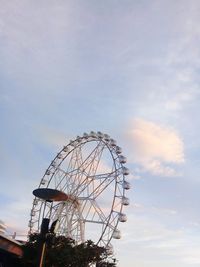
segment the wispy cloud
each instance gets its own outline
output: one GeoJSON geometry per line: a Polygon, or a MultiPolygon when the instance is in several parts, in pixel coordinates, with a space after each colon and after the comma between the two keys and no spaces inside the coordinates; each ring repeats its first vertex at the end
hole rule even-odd
{"type": "Polygon", "coordinates": [[[176,170],[171,165],[171,164],[175,165],[183,163],[185,159],[184,152],[184,146],[183,142],[179,136],[174,130],[152,122],[141,119],[134,119],[130,127],[126,134],[131,146],[131,156],[132,160],[140,164],[143,170],[144,171],[148,171],[155,175],[166,176],[176,176],[177,174],[176,170]]]}
{"type": "Polygon", "coordinates": [[[43,125],[38,126],[38,124],[35,128],[36,133],[40,142],[52,148],[60,149],[62,148],[69,143],[70,137],[66,135],[61,131],[57,130],[54,128],[48,127],[43,125]]]}
{"type": "MultiPolygon", "coordinates": [[[[179,266],[198,266],[200,260],[199,253],[199,237],[194,238],[195,233],[192,228],[186,230],[179,226],[173,227],[172,224],[167,225],[166,221],[161,221],[157,213],[154,217],[151,212],[149,213],[146,209],[145,213],[142,213],[129,216],[129,222],[128,227],[123,225],[122,228],[124,234],[124,238],[120,241],[123,243],[119,245],[119,250],[117,251],[120,255],[120,247],[122,246],[125,250],[131,247],[132,249],[132,257],[134,260],[134,264],[140,257],[139,266],[153,266],[157,267],[164,266],[170,266],[170,264],[175,263],[179,266]],[[143,259],[143,255],[145,255],[145,259],[143,259]]],[[[175,215],[167,212],[168,216],[175,215]]],[[[127,256],[125,251],[125,255],[122,255],[122,258],[127,256]]],[[[133,266],[128,263],[127,266],[133,266]]],[[[159,211],[162,213],[164,211],[159,211]]]]}

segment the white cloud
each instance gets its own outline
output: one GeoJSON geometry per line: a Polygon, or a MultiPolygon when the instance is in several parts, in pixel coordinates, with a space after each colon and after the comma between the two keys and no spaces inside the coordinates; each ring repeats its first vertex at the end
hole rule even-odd
{"type": "Polygon", "coordinates": [[[185,159],[184,156],[184,147],[183,142],[179,136],[174,130],[157,124],[152,122],[141,119],[135,119],[131,125],[130,128],[126,134],[128,139],[130,143],[131,152],[130,156],[132,160],[138,163],[143,167],[143,171],[148,171],[155,175],[166,176],[176,176],[177,174],[176,170],[170,166],[171,164],[175,165],[183,163],[185,159]]]}
{"type": "MultiPolygon", "coordinates": [[[[164,266],[174,266],[176,263],[176,266],[194,266],[196,263],[198,267],[200,259],[199,254],[199,238],[192,229],[193,228],[185,229],[180,226],[173,227],[171,223],[168,225],[166,221],[162,221],[158,215],[150,212],[149,214],[147,210],[143,213],[128,216],[129,220],[127,224],[120,226],[122,233],[123,239],[121,240],[122,244],[117,245],[118,247],[117,252],[123,259],[124,255],[120,255],[121,247],[123,247],[125,255],[127,253],[126,250],[128,250],[134,260],[134,264],[138,261],[138,266],[142,266],[144,260],[144,266],[153,266],[157,267],[164,266]],[[145,254],[145,260],[143,256],[144,256],[145,254]]],[[[132,266],[131,263],[127,262],[126,266],[132,266]]]]}
{"type": "MultiPolygon", "coordinates": [[[[190,85],[184,89],[182,88],[180,88],[179,92],[178,92],[171,97],[171,99],[167,100],[164,105],[167,110],[172,111],[178,111],[182,109],[185,104],[188,104],[195,100],[196,96],[197,98],[199,93],[198,90],[199,89],[195,87],[197,86],[191,82],[190,81],[190,85]],[[188,90],[188,87],[190,87],[190,90],[188,90]]],[[[185,77],[181,78],[177,78],[177,83],[179,83],[181,79],[188,79],[183,75],[185,77]]],[[[178,87],[177,85],[176,87],[178,87]]]]}
{"type": "Polygon", "coordinates": [[[35,129],[38,135],[39,140],[43,143],[48,145],[49,146],[57,149],[61,149],[64,146],[68,144],[70,139],[69,136],[68,136],[61,132],[63,131],[56,130],[56,129],[52,127],[52,128],[44,126],[37,126],[35,129]]]}

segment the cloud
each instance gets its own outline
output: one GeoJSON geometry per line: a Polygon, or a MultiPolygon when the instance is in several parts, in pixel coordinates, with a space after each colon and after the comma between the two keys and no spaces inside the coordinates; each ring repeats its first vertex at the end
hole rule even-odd
{"type": "Polygon", "coordinates": [[[60,149],[64,146],[68,144],[70,139],[69,135],[64,134],[63,131],[56,130],[55,128],[42,125],[37,125],[35,128],[36,133],[41,143],[45,144],[50,147],[58,149],[60,149]]]}
{"type": "MultiPolygon", "coordinates": [[[[168,110],[171,111],[178,111],[182,109],[185,105],[190,103],[195,100],[195,98],[199,96],[198,88],[196,88],[195,82],[193,85],[193,81],[191,81],[188,87],[185,88],[186,89],[180,88],[179,90],[176,94],[164,103],[164,107],[168,110]],[[187,89],[190,87],[190,90],[187,89]]],[[[183,79],[181,78],[177,78],[177,83],[180,83],[180,79],[183,79]]],[[[184,75],[185,79],[188,79],[185,77],[184,75]]],[[[177,85],[176,87],[178,87],[177,85]]]]}
{"type": "MultiPolygon", "coordinates": [[[[122,230],[122,237],[121,244],[117,245],[117,254],[126,261],[126,258],[131,247],[131,253],[134,263],[138,261],[138,266],[153,266],[157,267],[164,266],[196,266],[195,264],[199,265],[200,258],[199,253],[199,237],[192,228],[184,229],[181,225],[172,226],[171,219],[169,225],[167,220],[162,220],[158,213],[153,214],[152,210],[145,209],[145,213],[136,213],[128,216],[128,222],[125,226],[120,224],[120,230],[122,230]],[[122,255],[121,253],[122,247],[124,250],[122,255]]],[[[169,216],[176,215],[168,213],[169,209],[165,211],[169,216]]],[[[127,262],[126,266],[132,266],[131,263],[127,262]]],[[[163,211],[159,209],[159,212],[163,213],[163,211]]]]}
{"type": "Polygon", "coordinates": [[[132,160],[137,163],[142,167],[142,171],[148,171],[154,175],[167,176],[176,176],[177,174],[174,165],[180,164],[184,162],[184,147],[183,142],[179,136],[174,130],[143,119],[135,119],[131,125],[129,130],[126,135],[131,145],[131,156],[132,160]]]}

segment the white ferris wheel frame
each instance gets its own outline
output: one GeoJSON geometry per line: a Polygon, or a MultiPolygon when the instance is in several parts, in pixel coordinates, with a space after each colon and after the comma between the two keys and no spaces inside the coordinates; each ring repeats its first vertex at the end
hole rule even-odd
{"type": "Polygon", "coordinates": [[[58,221],[55,231],[57,235],[64,235],[74,239],[77,244],[85,241],[85,226],[89,223],[93,225],[101,225],[101,230],[95,244],[106,247],[111,247],[111,238],[118,239],[122,237],[117,227],[119,222],[126,222],[126,215],[122,213],[123,207],[129,205],[129,200],[125,195],[126,190],[130,189],[130,185],[126,178],[129,173],[128,169],[124,166],[126,159],[122,154],[121,148],[117,145],[115,140],[111,139],[109,135],[98,132],[91,132],[88,134],[84,134],[69,142],[69,144],[62,149],[53,160],[46,171],[39,184],[39,188],[44,188],[53,187],[64,192],[68,195],[68,200],[57,203],[52,203],[36,198],[34,199],[29,224],[29,233],[39,232],[43,217],[49,217],[51,223],[58,221]],[[110,172],[97,173],[104,152],[110,155],[111,163],[110,172]],[[105,212],[98,200],[107,190],[112,193],[112,200],[108,207],[109,211],[105,212]],[[88,152],[87,157],[84,158],[83,151],[88,144],[91,145],[92,150],[88,152]],[[66,169],[63,169],[64,162],[67,161],[66,169]]]}

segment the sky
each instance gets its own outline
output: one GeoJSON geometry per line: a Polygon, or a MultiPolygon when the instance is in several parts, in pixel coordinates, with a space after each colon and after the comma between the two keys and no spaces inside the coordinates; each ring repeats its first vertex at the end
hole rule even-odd
{"type": "Polygon", "coordinates": [[[0,218],[7,226],[7,233],[12,234],[15,230],[18,236],[26,234],[33,197],[31,192],[37,187],[46,169],[59,150],[72,139],[85,132],[98,131],[109,134],[121,146],[128,161],[127,166],[130,170],[129,181],[132,187],[127,193],[131,203],[125,210],[128,220],[119,227],[122,233],[122,239],[113,243],[119,267],[195,267],[200,265],[200,215],[199,211],[200,193],[200,141],[199,137],[200,125],[199,115],[200,97],[199,79],[200,63],[200,2],[196,0],[187,1],[183,0],[122,0],[92,0],[47,0],[38,1],[30,0],[0,0],[0,119],[1,123],[0,140],[0,218]]]}

